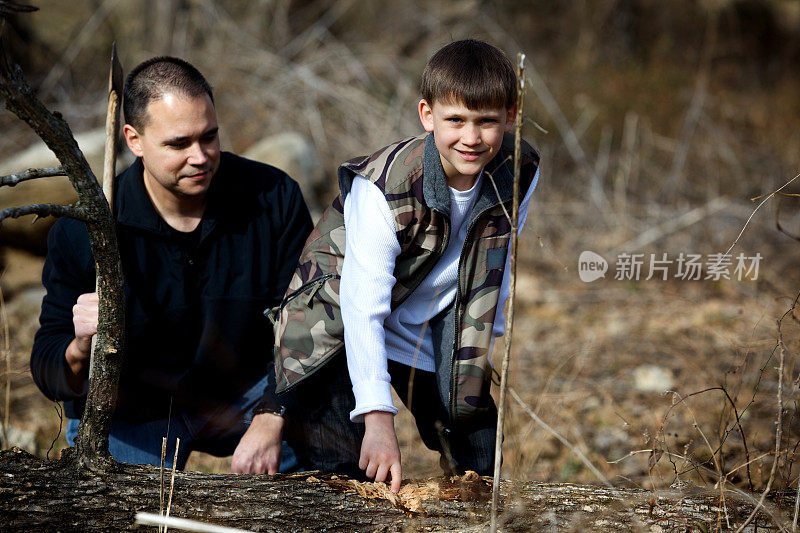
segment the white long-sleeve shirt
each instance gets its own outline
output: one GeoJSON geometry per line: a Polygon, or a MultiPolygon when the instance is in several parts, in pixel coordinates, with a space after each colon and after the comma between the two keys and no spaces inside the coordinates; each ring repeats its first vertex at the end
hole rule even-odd
{"type": "MultiPolygon", "coordinates": [[[[340,300],[349,373],[357,406],[350,414],[352,421],[361,421],[364,414],[374,410],[397,413],[392,401],[387,359],[422,370],[434,371],[434,348],[428,322],[452,303],[457,291],[458,263],[465,238],[470,214],[483,180],[482,174],[470,190],[462,191],[450,188],[451,221],[451,238],[442,256],[428,275],[404,302],[391,312],[391,292],[396,280],[393,275],[396,259],[401,251],[389,205],[379,188],[362,176],[356,176],[344,204],[344,218],[346,230],[346,249],[340,286],[340,300]]],[[[504,328],[504,307],[509,291],[509,260],[507,256],[493,328],[493,336],[502,336],[504,328]]],[[[538,179],[538,171],[520,206],[519,232],[525,223],[532,193],[538,179]]]]}

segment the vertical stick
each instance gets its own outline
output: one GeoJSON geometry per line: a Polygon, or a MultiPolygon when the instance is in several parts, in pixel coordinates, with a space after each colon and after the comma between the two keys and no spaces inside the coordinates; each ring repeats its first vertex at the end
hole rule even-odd
{"type": "MultiPolygon", "coordinates": [[[[167,444],[167,437],[162,437],[162,446],[160,464],[160,488],[159,492],[160,500],[159,511],[159,515],[163,515],[164,503],[164,468],[166,452],[167,444]]],[[[158,531],[161,532],[163,529],[161,525],[159,525],[158,531]]]]}
{"type": "Polygon", "coordinates": [[[6,446],[9,446],[8,435],[8,431],[10,411],[11,370],[10,365],[10,349],[9,328],[2,288],[0,288],[0,314],[3,324],[3,340],[1,354],[3,354],[5,362],[5,375],[6,381],[4,405],[4,415],[2,427],[3,431],[3,437],[0,441],[6,446]]]}
{"type": "Polygon", "coordinates": [[[517,77],[518,82],[517,91],[517,110],[515,130],[513,191],[513,198],[511,228],[512,236],[510,255],[510,261],[508,311],[505,318],[505,329],[504,336],[505,348],[501,370],[501,378],[496,437],[495,458],[491,512],[491,523],[490,532],[497,532],[497,510],[499,495],[500,475],[502,459],[502,449],[506,398],[508,385],[508,370],[513,327],[516,276],[519,206],[519,188],[521,161],[521,140],[523,121],[523,107],[525,87],[525,71],[524,67],[525,55],[520,53],[516,56],[518,60],[517,77]]]}
{"type": "MultiPolygon", "coordinates": [[[[169,517],[170,510],[173,493],[175,476],[177,465],[178,454],[180,443],[180,439],[176,437],[176,443],[173,462],[173,466],[170,483],[170,489],[168,497],[167,505],[165,513],[165,517],[169,517]]],[[[166,533],[168,528],[165,524],[163,532],[166,533]]]]}
{"type": "MultiPolygon", "coordinates": [[[[106,136],[102,185],[103,192],[113,215],[113,190],[116,162],[116,155],[119,143],[118,138],[118,127],[120,111],[119,106],[121,96],[123,80],[122,68],[117,55],[116,42],[113,42],[110,64],[108,90],[108,103],[105,127],[106,136]]],[[[90,375],[92,375],[96,342],[97,336],[93,336],[92,340],[90,362],[90,375]]],[[[100,287],[96,282],[96,292],[100,287]]]]}

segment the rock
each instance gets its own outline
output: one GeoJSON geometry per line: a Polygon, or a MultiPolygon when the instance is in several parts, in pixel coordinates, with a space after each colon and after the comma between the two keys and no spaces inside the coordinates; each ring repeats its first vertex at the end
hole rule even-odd
{"type": "MultiPolygon", "coordinates": [[[[77,201],[77,195],[66,176],[39,179],[21,183],[13,187],[0,187],[0,210],[14,206],[20,206],[36,203],[52,203],[69,204],[77,201]]],[[[3,222],[0,231],[0,243],[11,244],[42,255],[46,250],[46,236],[56,218],[50,217],[41,219],[32,225],[33,216],[28,216],[21,219],[8,219],[3,222]]],[[[60,165],[55,156],[44,143],[38,143],[16,155],[0,162],[0,175],[7,175],[33,168],[43,168],[60,165]]],[[[75,135],[77,142],[96,176],[102,177],[105,141],[105,132],[104,127],[75,135]]]]}
{"type": "Polygon", "coordinates": [[[655,365],[643,365],[636,368],[633,372],[634,386],[637,391],[644,392],[655,392],[662,393],[673,388],[674,378],[671,370],[655,365]]]}
{"type": "Polygon", "coordinates": [[[326,180],[325,173],[315,148],[305,137],[295,132],[286,132],[268,137],[258,142],[243,153],[244,157],[269,164],[283,170],[299,183],[303,195],[312,214],[312,218],[316,221],[324,208],[321,197],[329,185],[326,180]]]}

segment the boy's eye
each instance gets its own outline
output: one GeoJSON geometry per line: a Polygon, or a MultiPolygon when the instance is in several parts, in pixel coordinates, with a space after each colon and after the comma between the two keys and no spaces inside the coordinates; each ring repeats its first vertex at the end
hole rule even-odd
{"type": "Polygon", "coordinates": [[[459,117],[448,117],[446,120],[453,123],[460,123],[464,121],[459,117]]]}

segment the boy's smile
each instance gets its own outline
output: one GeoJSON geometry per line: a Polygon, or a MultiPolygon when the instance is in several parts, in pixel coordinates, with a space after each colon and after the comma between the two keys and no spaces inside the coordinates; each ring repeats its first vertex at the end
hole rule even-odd
{"type": "Polygon", "coordinates": [[[437,102],[431,106],[424,98],[419,104],[420,119],[425,130],[434,133],[434,139],[450,187],[465,191],[471,188],[481,170],[498,152],[502,143],[504,133],[510,131],[515,119],[516,109],[494,108],[476,110],[470,109],[461,103],[437,102]]]}

